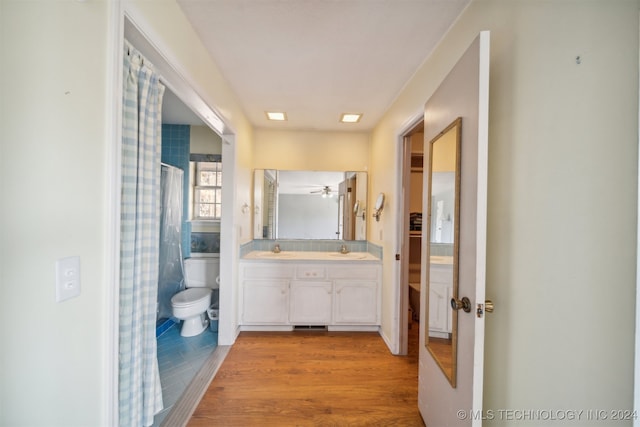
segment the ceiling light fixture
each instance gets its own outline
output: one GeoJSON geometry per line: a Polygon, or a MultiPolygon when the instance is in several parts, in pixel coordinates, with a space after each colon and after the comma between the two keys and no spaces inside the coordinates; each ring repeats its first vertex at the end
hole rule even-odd
{"type": "Polygon", "coordinates": [[[345,123],[355,123],[359,122],[362,116],[362,113],[343,113],[340,119],[340,122],[345,123]]]}
{"type": "Polygon", "coordinates": [[[287,117],[285,112],[267,111],[265,113],[268,119],[268,120],[275,121],[286,121],[287,117]]]}

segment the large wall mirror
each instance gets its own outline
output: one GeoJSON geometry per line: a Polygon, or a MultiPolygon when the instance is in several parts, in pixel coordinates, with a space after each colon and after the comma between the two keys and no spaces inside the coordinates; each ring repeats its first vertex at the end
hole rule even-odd
{"type": "Polygon", "coordinates": [[[266,169],[255,169],[254,174],[254,239],[317,239],[366,240],[367,180],[367,173],[354,171],[297,171],[266,169]]]}
{"type": "Polygon", "coordinates": [[[457,312],[452,309],[450,302],[452,298],[458,299],[458,263],[460,184],[460,152],[462,119],[458,118],[429,142],[427,163],[428,171],[427,196],[428,200],[426,237],[427,245],[427,311],[428,327],[425,336],[425,344],[451,385],[456,388],[457,332],[457,312]]]}

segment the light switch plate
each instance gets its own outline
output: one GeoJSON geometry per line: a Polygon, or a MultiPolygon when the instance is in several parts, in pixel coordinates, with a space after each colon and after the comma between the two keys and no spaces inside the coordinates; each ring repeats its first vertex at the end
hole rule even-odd
{"type": "Polygon", "coordinates": [[[79,295],[80,293],[80,257],[75,256],[59,259],[56,263],[56,302],[61,302],[79,295]]]}

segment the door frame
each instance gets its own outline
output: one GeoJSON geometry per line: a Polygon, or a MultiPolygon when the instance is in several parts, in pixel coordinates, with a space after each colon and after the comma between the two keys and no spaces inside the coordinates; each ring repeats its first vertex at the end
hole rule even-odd
{"type": "Polygon", "coordinates": [[[407,315],[409,308],[409,288],[408,284],[409,272],[409,204],[410,196],[403,190],[409,187],[410,175],[411,135],[424,121],[424,113],[420,111],[412,116],[407,125],[398,133],[396,151],[397,160],[396,177],[398,200],[397,210],[396,253],[400,255],[396,270],[396,275],[395,297],[398,323],[396,327],[396,338],[395,347],[398,355],[408,355],[408,326],[407,315]]]}
{"type": "MultiPolygon", "coordinates": [[[[640,307],[640,271],[637,270],[640,265],[640,215],[637,215],[636,240],[636,293],[635,346],[634,369],[634,390],[633,409],[637,414],[640,409],[640,307]]],[[[637,209],[640,214],[640,169],[637,176],[638,188],[638,192],[637,209]]],[[[634,418],[633,427],[640,427],[640,418],[634,418]]],[[[638,155],[638,165],[640,165],[640,149],[638,155]]],[[[640,135],[640,120],[637,127],[640,135]]],[[[640,148],[640,137],[639,135],[638,145],[640,148]]],[[[640,92],[639,94],[639,106],[640,104],[640,92]]],[[[640,74],[638,77],[640,83],[640,74]]],[[[640,31],[639,38],[640,40],[640,31]]]]}

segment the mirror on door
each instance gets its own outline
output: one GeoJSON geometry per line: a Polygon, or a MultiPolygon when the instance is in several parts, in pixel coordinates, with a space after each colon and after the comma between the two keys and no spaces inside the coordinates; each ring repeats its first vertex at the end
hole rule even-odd
{"type": "Polygon", "coordinates": [[[458,118],[429,142],[425,164],[425,171],[428,177],[427,186],[427,226],[426,233],[427,273],[427,311],[428,327],[425,336],[425,345],[453,387],[456,387],[457,331],[457,312],[452,310],[449,300],[458,298],[458,258],[460,187],[460,151],[462,119],[458,118]]]}

